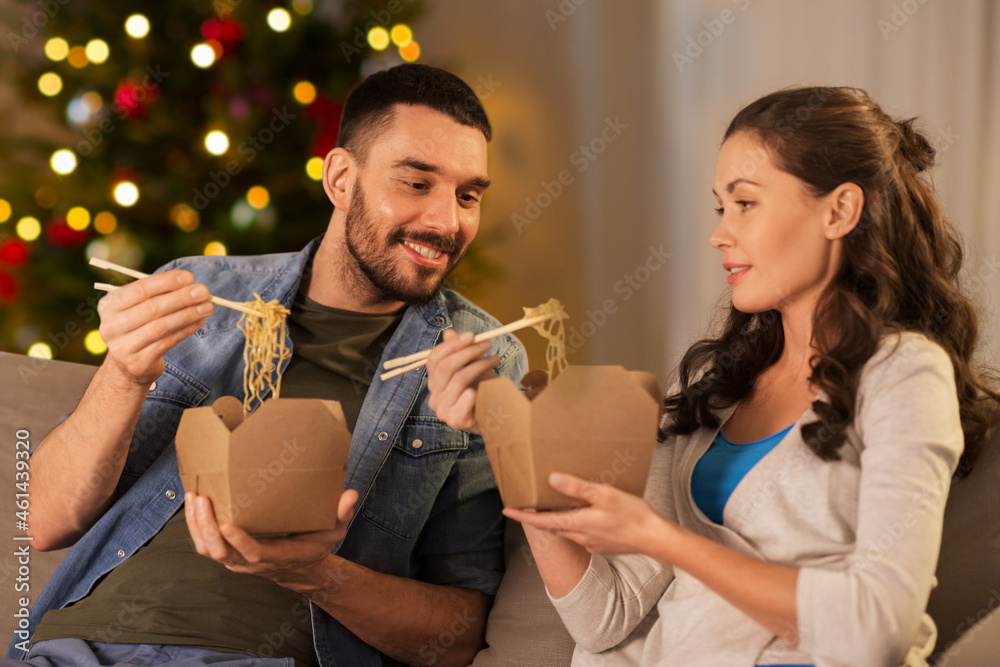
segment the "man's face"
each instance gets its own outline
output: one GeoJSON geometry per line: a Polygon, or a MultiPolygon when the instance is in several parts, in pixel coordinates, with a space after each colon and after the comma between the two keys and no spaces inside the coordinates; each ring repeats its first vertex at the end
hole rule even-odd
{"type": "Polygon", "coordinates": [[[478,230],[481,198],[489,182],[487,174],[486,139],[479,130],[458,123],[446,115],[422,106],[397,105],[391,126],[372,142],[365,165],[360,168],[352,189],[351,203],[346,215],[346,244],[359,272],[381,300],[420,303],[428,301],[438,292],[447,276],[459,262],[478,230]]]}

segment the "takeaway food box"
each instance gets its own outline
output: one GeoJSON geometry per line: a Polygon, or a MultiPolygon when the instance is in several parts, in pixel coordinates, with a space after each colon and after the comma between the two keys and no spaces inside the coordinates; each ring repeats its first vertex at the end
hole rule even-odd
{"type": "Polygon", "coordinates": [[[657,435],[662,399],[660,387],[652,374],[628,371],[620,366],[568,366],[550,385],[534,395],[522,391],[508,378],[489,379],[479,385],[476,408],[476,417],[504,505],[513,508],[560,509],[578,506],[580,502],[556,492],[548,484],[548,475],[554,471],[566,472],[589,480],[603,482],[638,495],[643,494],[657,435]]]}
{"type": "Polygon", "coordinates": [[[337,522],[337,507],[345,476],[351,437],[339,402],[317,399],[279,398],[266,401],[244,420],[242,402],[234,397],[220,397],[213,405],[185,410],[180,421],[175,441],[181,478],[185,491],[210,497],[219,523],[233,523],[253,535],[283,534],[333,529],[337,522]]]}

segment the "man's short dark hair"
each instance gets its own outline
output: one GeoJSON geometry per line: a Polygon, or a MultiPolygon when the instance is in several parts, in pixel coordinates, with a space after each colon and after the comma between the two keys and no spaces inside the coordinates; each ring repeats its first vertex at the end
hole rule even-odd
{"type": "Polygon", "coordinates": [[[490,122],[480,101],[471,88],[457,76],[441,69],[421,64],[403,64],[370,75],[355,87],[347,97],[341,119],[338,144],[351,152],[359,162],[364,163],[373,140],[390,126],[395,105],[422,105],[445,114],[461,124],[480,130],[489,142],[492,134],[490,122]]]}

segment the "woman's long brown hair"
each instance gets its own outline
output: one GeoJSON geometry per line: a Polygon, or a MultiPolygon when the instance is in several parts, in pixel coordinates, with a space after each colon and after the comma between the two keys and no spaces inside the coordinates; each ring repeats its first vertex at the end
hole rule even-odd
{"type": "MultiPolygon", "coordinates": [[[[724,140],[737,133],[750,132],[763,142],[777,167],[803,181],[814,196],[824,196],[843,183],[854,183],[863,190],[865,203],[858,225],[847,235],[841,267],[820,299],[813,321],[814,346],[821,351],[812,358],[811,382],[826,392],[827,401],[816,400],[812,406],[819,420],[802,425],[802,436],[820,458],[835,461],[855,414],[855,398],[862,369],[887,333],[919,331],[943,347],[953,364],[966,446],[956,475],[968,474],[992,428],[1000,422],[1000,395],[971,364],[979,332],[977,312],[958,286],[964,251],[956,231],[945,218],[930,184],[922,176],[934,163],[935,150],[914,126],[914,119],[895,121],[861,89],[837,87],[784,89],[758,99],[740,111],[728,127],[724,140]]],[[[680,389],[665,399],[665,408],[672,417],[660,438],[720,425],[714,411],[730,406],[750,393],[760,373],[779,359],[784,341],[779,312],[743,313],[731,306],[719,337],[698,341],[687,351],[680,365],[680,389]]]]}

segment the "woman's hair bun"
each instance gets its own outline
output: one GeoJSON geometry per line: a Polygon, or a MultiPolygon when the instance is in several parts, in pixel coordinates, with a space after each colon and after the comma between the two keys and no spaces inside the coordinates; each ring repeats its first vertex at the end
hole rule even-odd
{"type": "Polygon", "coordinates": [[[936,151],[922,134],[914,128],[915,118],[895,122],[900,133],[899,140],[899,152],[902,158],[910,162],[918,173],[929,169],[934,163],[936,151]]]}

